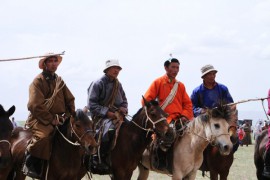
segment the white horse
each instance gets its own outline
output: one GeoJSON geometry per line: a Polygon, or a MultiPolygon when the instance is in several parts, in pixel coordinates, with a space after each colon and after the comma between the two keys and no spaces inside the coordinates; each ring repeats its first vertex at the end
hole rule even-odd
{"type": "Polygon", "coordinates": [[[178,136],[175,141],[173,145],[173,154],[172,175],[168,170],[160,171],[154,168],[150,163],[150,159],[149,150],[146,150],[144,153],[141,164],[139,166],[139,173],[138,180],[146,180],[149,174],[149,170],[155,171],[159,173],[167,174],[171,174],[173,180],[195,180],[197,170],[199,169],[202,163],[203,159],[203,151],[208,145],[210,143],[219,147],[219,150],[222,155],[228,155],[231,151],[233,146],[228,132],[229,126],[228,122],[230,116],[227,110],[224,110],[224,108],[219,108],[217,109],[210,110],[205,114],[199,116],[190,122],[184,132],[183,136],[178,136]]]}

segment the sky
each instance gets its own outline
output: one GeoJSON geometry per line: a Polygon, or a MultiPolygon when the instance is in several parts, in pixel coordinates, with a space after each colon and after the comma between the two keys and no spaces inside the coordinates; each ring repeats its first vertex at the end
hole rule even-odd
{"type": "MultiPolygon", "coordinates": [[[[83,0],[77,1],[65,0],[46,0],[42,1],[30,0],[2,0],[0,8],[0,59],[5,59],[44,55],[49,52],[59,53],[66,51],[56,73],[62,77],[76,98],[75,102],[76,108],[83,108],[87,102],[87,89],[91,82],[102,76],[106,59],[118,59],[123,69],[118,77],[126,93],[129,105],[129,114],[134,115],[141,106],[140,101],[153,80],[165,74],[163,63],[170,58],[169,54],[180,60],[180,69],[177,79],[184,83],[188,94],[191,95],[193,89],[202,83],[200,68],[207,64],[211,64],[218,70],[216,81],[228,87],[234,101],[266,97],[269,88],[270,46],[270,0],[264,0],[165,0],[83,0]]],[[[33,80],[41,71],[38,67],[39,58],[30,60],[7,62],[0,62],[0,103],[7,109],[13,105],[17,106],[13,117],[18,120],[26,120],[29,113],[27,107],[29,86],[33,80]]],[[[260,100],[238,104],[239,119],[267,119],[260,100]]],[[[265,101],[263,106],[267,109],[267,102],[265,101]]]]}

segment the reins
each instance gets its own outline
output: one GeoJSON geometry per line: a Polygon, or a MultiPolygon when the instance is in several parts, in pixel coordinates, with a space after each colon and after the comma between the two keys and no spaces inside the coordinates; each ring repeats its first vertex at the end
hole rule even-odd
{"type": "Polygon", "coordinates": [[[0,140],[0,143],[8,143],[9,145],[9,150],[11,147],[11,143],[7,140],[0,140]]]}
{"type": "Polygon", "coordinates": [[[189,133],[191,133],[203,139],[209,143],[213,146],[215,146],[215,144],[213,142],[215,139],[221,136],[226,135],[230,136],[230,134],[228,133],[222,133],[217,135],[213,135],[213,132],[211,127],[210,125],[211,135],[210,139],[206,137],[204,137],[198,134],[199,133],[195,133],[195,132],[190,130],[190,127],[187,127],[186,131],[189,133]]]}
{"type": "Polygon", "coordinates": [[[75,131],[71,123],[71,122],[70,120],[71,131],[72,129],[71,134],[72,136],[72,133],[76,135],[75,136],[79,139],[80,142],[82,138],[88,133],[94,133],[94,131],[89,129],[84,132],[80,137],[78,135],[75,131]]]}
{"type": "Polygon", "coordinates": [[[154,132],[155,128],[155,126],[156,124],[165,120],[166,122],[166,118],[164,117],[163,117],[158,120],[154,122],[149,116],[147,112],[147,108],[148,107],[144,106],[145,113],[147,118],[145,122],[145,128],[136,123],[137,122],[131,121],[131,122],[139,128],[147,132],[146,136],[148,136],[149,132],[154,132]],[[147,130],[146,126],[148,121],[150,121],[152,123],[153,127],[154,128],[148,128],[147,130]]]}
{"type": "Polygon", "coordinates": [[[61,131],[59,129],[57,125],[56,128],[59,133],[63,138],[65,140],[72,145],[77,146],[81,146],[80,142],[79,144],[77,140],[75,143],[71,141],[63,135],[61,131]]]}

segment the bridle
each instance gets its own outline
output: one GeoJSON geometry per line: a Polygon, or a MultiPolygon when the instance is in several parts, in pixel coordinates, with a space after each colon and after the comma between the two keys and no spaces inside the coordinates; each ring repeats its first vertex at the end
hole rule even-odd
{"type": "Polygon", "coordinates": [[[95,131],[90,129],[87,130],[80,136],[76,133],[72,125],[71,120],[70,121],[71,133],[71,137],[73,133],[79,141],[73,142],[71,141],[66,137],[65,136],[59,129],[57,125],[56,128],[59,133],[66,141],[72,145],[77,146],[82,146],[80,143],[82,138],[87,134],[89,133],[93,133],[94,135],[95,131]]]}
{"type": "Polygon", "coordinates": [[[153,121],[149,116],[147,110],[147,106],[144,106],[144,110],[147,118],[146,117],[145,123],[145,127],[143,127],[137,124],[136,122],[132,121],[131,122],[141,129],[145,131],[147,131],[147,136],[149,132],[155,132],[156,126],[156,124],[162,122],[162,121],[166,121],[166,118],[164,117],[161,118],[156,121],[153,121]],[[153,127],[151,128],[146,128],[148,121],[152,124],[153,127]]]}
{"type": "Polygon", "coordinates": [[[0,143],[8,143],[9,147],[10,150],[11,147],[11,143],[7,140],[0,140],[0,143]]]}
{"type": "Polygon", "coordinates": [[[190,131],[190,127],[187,128],[187,132],[191,133],[203,139],[213,146],[216,146],[215,142],[214,144],[216,138],[220,137],[221,136],[226,135],[230,136],[230,134],[228,133],[221,133],[217,135],[213,135],[213,131],[211,127],[211,124],[210,127],[211,134],[210,138],[206,137],[204,137],[200,135],[199,134],[194,132],[195,131],[190,131]]]}

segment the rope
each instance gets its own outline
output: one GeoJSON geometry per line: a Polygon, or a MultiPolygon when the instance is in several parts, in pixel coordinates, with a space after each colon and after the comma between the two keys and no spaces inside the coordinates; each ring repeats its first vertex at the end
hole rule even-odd
{"type": "Polygon", "coordinates": [[[56,86],[53,93],[51,97],[47,99],[45,99],[45,105],[48,109],[49,110],[51,109],[54,103],[55,98],[58,92],[62,90],[62,89],[65,85],[65,84],[61,77],[57,77],[56,81],[55,79],[56,83],[56,86]],[[63,82],[62,86],[60,86],[62,82],[63,82]]]}
{"type": "Polygon", "coordinates": [[[265,99],[261,100],[263,109],[267,118],[268,121],[269,119],[269,118],[266,111],[264,105],[264,101],[263,103],[264,100],[265,99]]]}
{"type": "Polygon", "coordinates": [[[21,60],[25,60],[37,58],[50,57],[48,56],[64,55],[65,51],[61,52],[63,53],[54,54],[46,55],[38,56],[26,57],[22,58],[18,58],[4,59],[0,59],[0,62],[13,61],[21,60]]]}
{"type": "Polygon", "coordinates": [[[63,138],[69,143],[75,146],[80,146],[80,145],[77,141],[74,143],[65,137],[61,132],[58,127],[57,125],[56,128],[57,130],[63,138]]]}

